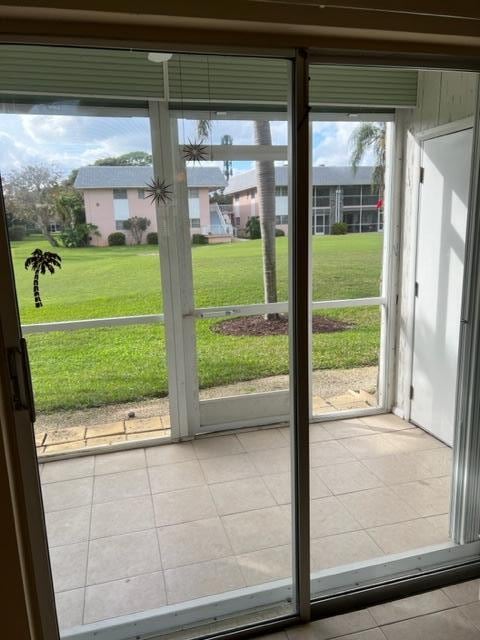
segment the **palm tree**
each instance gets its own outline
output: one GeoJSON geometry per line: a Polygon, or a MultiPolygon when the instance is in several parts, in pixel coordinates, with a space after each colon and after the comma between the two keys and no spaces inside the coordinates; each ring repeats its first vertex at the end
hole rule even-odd
{"type": "MultiPolygon", "coordinates": [[[[270,160],[256,161],[257,192],[262,243],[264,291],[265,304],[277,303],[276,260],[276,245],[275,232],[276,228],[275,207],[275,171],[274,162],[270,160]]],[[[255,144],[260,145],[272,145],[272,140],[269,120],[255,120],[254,124],[255,132],[255,144]]],[[[277,319],[279,314],[267,314],[267,319],[277,319]]]]}
{"type": "Polygon", "coordinates": [[[380,198],[383,198],[384,179],[386,155],[386,123],[362,122],[353,131],[350,137],[349,143],[352,150],[350,159],[354,174],[368,150],[372,150],[374,155],[374,170],[372,176],[372,189],[377,188],[380,198]]]}
{"type": "Polygon", "coordinates": [[[39,308],[43,306],[39,290],[39,274],[45,274],[47,270],[52,274],[55,272],[55,267],[61,268],[61,258],[58,254],[47,251],[43,252],[42,250],[37,248],[32,253],[32,255],[25,260],[25,269],[31,269],[34,271],[33,290],[34,299],[36,308],[39,308]]]}
{"type": "MultiPolygon", "coordinates": [[[[275,205],[275,169],[273,161],[256,161],[257,189],[262,245],[263,264],[264,298],[266,304],[277,303],[276,260],[276,247],[275,232],[276,228],[275,205]]],[[[255,141],[256,145],[272,145],[272,140],[269,120],[254,120],[255,141]]],[[[197,132],[202,142],[207,138],[211,130],[211,120],[198,120],[197,125],[197,132]]],[[[266,314],[266,319],[273,320],[278,318],[278,313],[266,314]]]]}

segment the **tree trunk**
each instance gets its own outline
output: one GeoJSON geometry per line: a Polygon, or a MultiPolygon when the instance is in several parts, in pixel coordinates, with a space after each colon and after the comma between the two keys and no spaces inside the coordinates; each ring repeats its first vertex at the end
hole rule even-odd
{"type": "Polygon", "coordinates": [[[39,271],[36,270],[34,273],[33,286],[33,291],[35,306],[37,308],[39,308],[43,306],[43,304],[41,300],[39,289],[39,271]]]}
{"type": "MultiPolygon", "coordinates": [[[[273,161],[256,161],[257,193],[262,243],[263,263],[264,297],[265,303],[277,303],[276,267],[276,244],[275,231],[276,227],[275,208],[275,169],[273,161]]],[[[255,131],[255,143],[259,145],[271,145],[272,141],[269,121],[254,121],[255,131]]],[[[278,313],[267,314],[267,319],[278,319],[278,313]]]]}
{"type": "Polygon", "coordinates": [[[49,244],[53,247],[58,247],[59,245],[57,241],[53,236],[49,230],[48,226],[47,226],[43,224],[41,226],[42,235],[48,240],[49,244]]]}

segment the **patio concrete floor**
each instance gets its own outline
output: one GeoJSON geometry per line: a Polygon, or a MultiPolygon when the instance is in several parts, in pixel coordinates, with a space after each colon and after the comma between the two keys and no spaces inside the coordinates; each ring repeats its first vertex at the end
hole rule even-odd
{"type": "MultiPolygon", "coordinates": [[[[160,406],[158,399],[149,409],[144,401],[131,407],[135,409],[133,418],[126,418],[129,405],[122,404],[120,411],[112,405],[86,411],[70,412],[57,412],[57,414],[45,414],[36,422],[35,431],[36,447],[38,456],[56,455],[93,447],[107,447],[121,442],[151,439],[170,439],[171,433],[168,399],[162,399],[160,406]],[[165,412],[159,414],[159,410],[165,412]]],[[[317,394],[312,397],[312,410],[314,415],[352,409],[363,409],[377,406],[376,393],[362,390],[347,390],[343,393],[330,397],[324,397],[317,394]]],[[[289,377],[283,376],[287,382],[289,377]]]]}
{"type": "MultiPolygon", "coordinates": [[[[88,456],[40,464],[40,469],[59,619],[62,629],[144,611],[287,577],[291,574],[290,477],[289,428],[246,430],[191,441],[88,456]]],[[[394,416],[386,415],[311,424],[311,498],[312,572],[448,541],[448,519],[451,461],[451,450],[433,437],[394,416]]]]}

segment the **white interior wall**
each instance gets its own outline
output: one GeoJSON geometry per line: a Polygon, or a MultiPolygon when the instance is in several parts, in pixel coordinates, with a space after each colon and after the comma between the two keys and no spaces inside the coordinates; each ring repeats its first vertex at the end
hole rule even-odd
{"type": "Polygon", "coordinates": [[[410,403],[409,397],[412,360],[412,326],[414,296],[416,219],[419,178],[420,148],[419,134],[441,126],[470,117],[474,115],[477,77],[472,73],[452,72],[422,71],[418,77],[418,97],[416,109],[403,110],[398,114],[397,125],[403,133],[403,144],[402,183],[400,207],[400,262],[399,266],[395,369],[394,374],[394,412],[405,418],[409,419],[410,403]]]}

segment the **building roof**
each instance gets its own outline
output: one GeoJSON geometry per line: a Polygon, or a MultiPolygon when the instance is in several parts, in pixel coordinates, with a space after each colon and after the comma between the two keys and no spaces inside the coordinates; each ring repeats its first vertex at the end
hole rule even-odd
{"type": "MultiPolygon", "coordinates": [[[[334,186],[353,185],[370,184],[372,179],[373,166],[360,166],[355,173],[350,166],[317,166],[313,167],[312,180],[314,186],[334,186]]],[[[224,192],[226,195],[236,193],[257,187],[256,174],[255,169],[240,173],[231,177],[227,186],[224,192]]],[[[275,184],[278,186],[288,186],[288,166],[275,166],[275,184]]]]}
{"type": "MultiPolygon", "coordinates": [[[[80,168],[74,184],[75,188],[80,189],[118,188],[143,188],[153,177],[153,166],[88,166],[80,168]]],[[[219,167],[188,167],[187,172],[187,183],[189,187],[202,187],[215,188],[224,187],[226,183],[225,179],[219,167]]]]}

